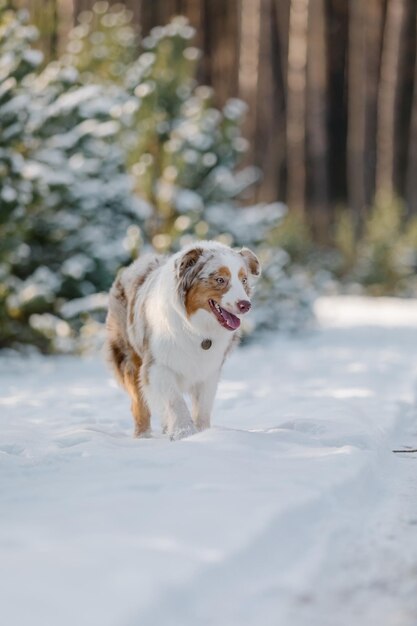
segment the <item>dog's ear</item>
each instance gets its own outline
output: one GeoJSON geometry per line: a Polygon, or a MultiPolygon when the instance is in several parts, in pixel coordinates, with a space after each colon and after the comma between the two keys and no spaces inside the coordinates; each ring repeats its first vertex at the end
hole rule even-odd
{"type": "Polygon", "coordinates": [[[188,251],[183,255],[179,261],[177,266],[178,278],[182,279],[192,267],[196,265],[197,262],[203,253],[203,249],[197,247],[188,251]]]}
{"type": "Polygon", "coordinates": [[[203,256],[203,249],[196,247],[186,252],[177,262],[177,268],[178,292],[181,298],[185,301],[186,296],[201,268],[205,261],[200,258],[203,256]]]}
{"type": "Polygon", "coordinates": [[[250,273],[254,276],[258,277],[261,272],[261,268],[260,263],[257,257],[250,249],[246,248],[242,248],[239,253],[244,259],[250,273]]]}

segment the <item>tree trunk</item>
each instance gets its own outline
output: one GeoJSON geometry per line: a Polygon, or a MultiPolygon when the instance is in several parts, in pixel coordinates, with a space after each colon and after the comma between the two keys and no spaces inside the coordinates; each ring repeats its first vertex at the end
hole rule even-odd
{"type": "Polygon", "coordinates": [[[409,139],[408,162],[407,167],[406,190],[406,198],[409,212],[412,214],[417,214],[417,46],[416,51],[414,71],[414,76],[413,95],[409,139]]]}
{"type": "Polygon", "coordinates": [[[59,58],[65,51],[67,45],[68,35],[74,22],[73,11],[73,3],[66,0],[57,0],[57,31],[56,52],[56,56],[59,58]]]}
{"type": "Polygon", "coordinates": [[[239,52],[238,89],[239,96],[248,104],[249,108],[248,114],[245,123],[245,136],[249,140],[251,153],[253,156],[253,148],[257,127],[257,116],[258,112],[257,107],[258,102],[257,95],[258,89],[260,36],[261,0],[241,0],[240,21],[239,52]]]}
{"type": "Polygon", "coordinates": [[[279,40],[278,36],[275,4],[273,0],[264,0],[261,7],[259,65],[259,71],[257,97],[257,114],[255,138],[255,164],[261,167],[263,175],[256,199],[265,202],[271,202],[284,195],[281,184],[285,155],[285,104],[283,95],[283,78],[281,72],[279,40]]]}
{"type": "Polygon", "coordinates": [[[179,3],[175,0],[139,0],[140,4],[140,29],[143,36],[147,36],[152,28],[156,26],[165,26],[171,19],[171,18],[180,13],[179,3]]]}
{"type": "Polygon", "coordinates": [[[366,127],[366,148],[365,171],[365,201],[367,206],[371,205],[375,196],[376,154],[377,118],[378,95],[384,20],[385,0],[369,0],[366,4],[366,60],[367,64],[366,87],[367,96],[366,127]]]}
{"type": "Polygon", "coordinates": [[[279,56],[280,62],[280,71],[285,79],[283,82],[283,94],[286,99],[286,79],[288,72],[288,56],[289,34],[289,21],[291,0],[274,0],[275,9],[276,33],[278,45],[275,53],[279,56]]]}
{"type": "MultiPolygon", "coordinates": [[[[177,0],[178,8],[178,13],[187,17],[194,28],[196,28],[199,41],[202,41],[202,32],[204,24],[203,0],[177,0]]],[[[199,43],[198,45],[203,45],[199,43]]]]}
{"type": "Polygon", "coordinates": [[[348,122],[347,145],[347,172],[348,206],[354,212],[356,225],[360,225],[364,212],[366,203],[365,180],[366,145],[366,121],[367,99],[366,87],[367,83],[367,70],[366,26],[367,10],[365,4],[360,0],[351,0],[349,6],[348,68],[348,122]]]}
{"type": "Polygon", "coordinates": [[[307,81],[307,143],[309,180],[308,184],[309,194],[309,203],[312,209],[312,219],[320,232],[326,231],[328,222],[328,152],[327,109],[327,52],[326,39],[325,8],[324,0],[311,0],[309,8],[308,42],[307,81]]]}
{"type": "Polygon", "coordinates": [[[204,56],[203,61],[204,72],[203,81],[213,86],[217,105],[222,106],[229,97],[236,96],[238,87],[237,83],[238,47],[239,32],[238,15],[238,0],[229,0],[225,2],[221,0],[205,0],[204,7],[204,27],[203,31],[204,41],[204,56]]]}
{"type": "Polygon", "coordinates": [[[75,26],[78,22],[78,16],[81,12],[86,11],[91,9],[95,2],[95,0],[73,0],[73,22],[75,26]]]}
{"type": "Polygon", "coordinates": [[[398,94],[399,74],[399,60],[405,12],[405,0],[388,0],[383,39],[380,82],[378,96],[377,127],[377,152],[376,175],[376,200],[383,200],[391,198],[395,192],[395,145],[396,107],[398,94]]]}
{"type": "Polygon", "coordinates": [[[287,196],[288,207],[300,214],[305,214],[305,188],[306,178],[305,147],[306,127],[305,123],[306,111],[306,75],[307,53],[307,35],[309,0],[291,0],[289,24],[289,37],[287,87],[287,177],[288,181],[287,196]]]}
{"type": "Polygon", "coordinates": [[[348,98],[346,77],[347,71],[348,29],[348,10],[345,2],[341,3],[337,0],[326,0],[328,51],[329,49],[328,62],[329,79],[327,99],[328,105],[329,149],[330,156],[328,165],[329,173],[329,194],[332,204],[342,203],[346,205],[347,189],[346,173],[347,169],[346,155],[347,149],[347,102],[348,98]]]}
{"type": "Polygon", "coordinates": [[[416,32],[416,19],[417,5],[415,0],[405,0],[405,15],[403,20],[398,67],[398,77],[396,103],[396,128],[394,185],[397,195],[406,198],[407,172],[410,144],[409,136],[411,125],[414,85],[415,46],[416,32]]]}

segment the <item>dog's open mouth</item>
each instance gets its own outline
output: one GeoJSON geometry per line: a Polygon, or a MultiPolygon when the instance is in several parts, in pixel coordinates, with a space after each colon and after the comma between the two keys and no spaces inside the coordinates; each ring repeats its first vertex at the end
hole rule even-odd
{"type": "Polygon", "coordinates": [[[240,319],[220,306],[218,303],[211,299],[210,298],[209,303],[210,307],[217,319],[220,324],[225,328],[232,331],[237,329],[240,325],[240,319]]]}

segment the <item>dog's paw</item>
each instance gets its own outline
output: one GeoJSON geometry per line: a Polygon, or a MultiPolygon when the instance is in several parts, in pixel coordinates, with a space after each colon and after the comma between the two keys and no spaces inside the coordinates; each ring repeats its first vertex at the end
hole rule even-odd
{"type": "Polygon", "coordinates": [[[136,438],[151,438],[152,436],[152,432],[150,428],[146,430],[136,429],[135,430],[132,437],[136,438]]]}
{"type": "Polygon", "coordinates": [[[210,420],[201,420],[197,419],[195,422],[195,427],[196,425],[197,432],[201,432],[209,428],[210,428],[210,420]]]}
{"type": "Polygon", "coordinates": [[[183,439],[188,437],[197,433],[198,431],[194,424],[192,423],[174,429],[170,434],[171,441],[183,439]]]}

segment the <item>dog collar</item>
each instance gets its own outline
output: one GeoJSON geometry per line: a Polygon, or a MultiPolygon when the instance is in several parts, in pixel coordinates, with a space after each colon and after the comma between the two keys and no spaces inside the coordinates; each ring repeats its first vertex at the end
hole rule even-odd
{"type": "Polygon", "coordinates": [[[209,350],[212,345],[212,340],[208,339],[204,339],[201,343],[201,345],[202,349],[207,350],[209,350]]]}

